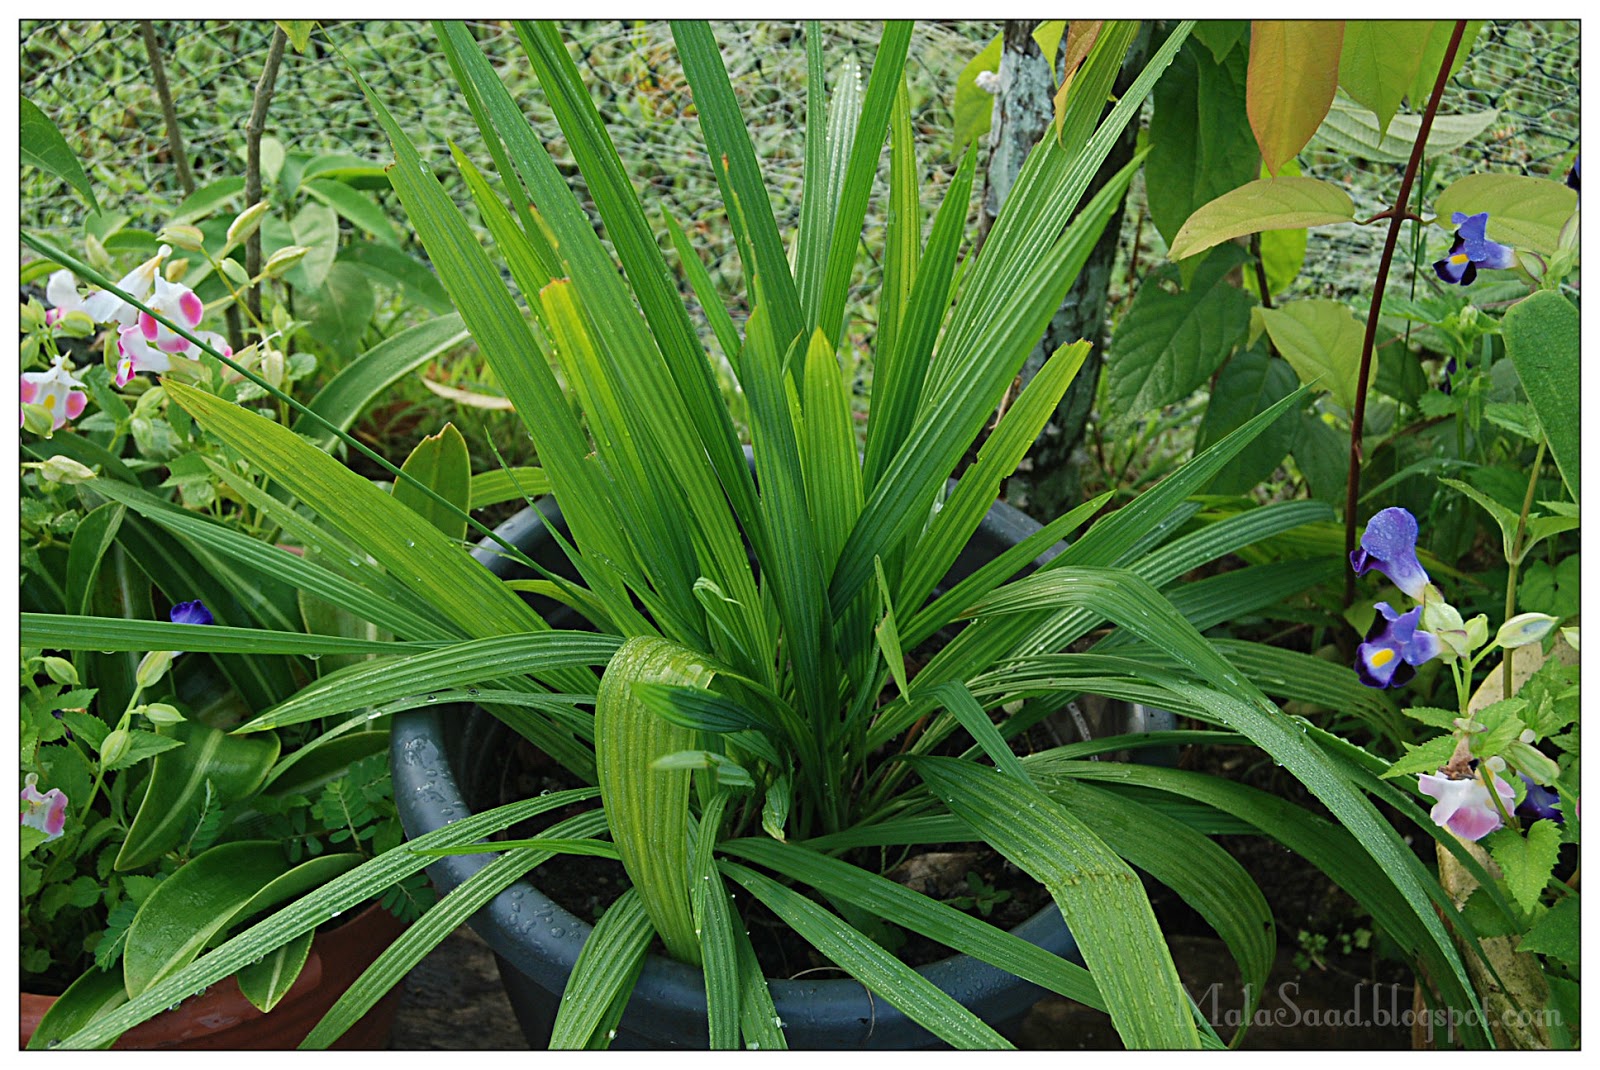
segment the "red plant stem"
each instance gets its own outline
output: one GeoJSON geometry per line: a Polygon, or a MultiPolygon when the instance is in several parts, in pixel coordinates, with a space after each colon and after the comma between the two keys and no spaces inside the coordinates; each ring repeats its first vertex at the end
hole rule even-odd
{"type": "MultiPolygon", "coordinates": [[[[1351,442],[1345,513],[1345,551],[1347,559],[1354,550],[1362,455],[1361,441],[1372,358],[1384,291],[1414,182],[1437,109],[1466,26],[1466,20],[1459,20],[1452,31],[1431,96],[1421,118],[1419,129],[1401,184],[1396,203],[1389,216],[1389,226],[1379,265],[1365,330],[1354,409],[1351,421],[1351,442]]],[[[1344,606],[1348,607],[1354,601],[1355,577],[1353,570],[1345,570],[1344,606]]]]}

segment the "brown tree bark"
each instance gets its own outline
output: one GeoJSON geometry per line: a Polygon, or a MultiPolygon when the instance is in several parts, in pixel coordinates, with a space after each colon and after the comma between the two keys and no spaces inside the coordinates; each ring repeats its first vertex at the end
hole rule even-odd
{"type": "MultiPolygon", "coordinates": [[[[1052,352],[1063,343],[1087,338],[1094,346],[1071,387],[1014,476],[1007,482],[1005,496],[1011,503],[1045,522],[1080,500],[1083,471],[1092,461],[1080,447],[1099,379],[1106,332],[1109,285],[1120,234],[1123,208],[1119,206],[1042,338],[1023,366],[1017,389],[1026,386],[1052,352]]],[[[1037,22],[1013,19],[1005,24],[1002,58],[990,137],[991,152],[985,185],[980,233],[986,234],[1030,150],[1042,138],[1052,123],[1055,77],[1031,36],[1037,22]]],[[[1125,93],[1166,31],[1146,22],[1133,42],[1114,87],[1117,95],[1125,93]]],[[[1133,157],[1139,124],[1130,122],[1092,180],[1082,199],[1086,202],[1133,157]]]]}

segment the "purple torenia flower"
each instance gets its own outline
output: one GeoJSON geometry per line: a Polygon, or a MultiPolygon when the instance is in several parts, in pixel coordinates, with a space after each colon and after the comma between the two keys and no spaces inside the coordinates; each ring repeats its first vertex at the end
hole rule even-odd
{"type": "Polygon", "coordinates": [[[1380,511],[1371,518],[1362,536],[1359,549],[1350,554],[1350,563],[1358,576],[1375,567],[1408,596],[1421,601],[1430,578],[1416,557],[1418,525],[1413,515],[1403,508],[1392,507],[1380,511]]]}
{"type": "Polygon", "coordinates": [[[1554,789],[1540,785],[1525,774],[1519,774],[1525,785],[1526,791],[1523,802],[1516,808],[1516,814],[1529,821],[1544,819],[1551,820],[1559,824],[1564,822],[1560,796],[1554,789]]]}
{"type": "Polygon", "coordinates": [[[200,600],[175,604],[169,614],[171,622],[181,624],[209,625],[213,623],[213,616],[200,600]]]}
{"type": "Polygon", "coordinates": [[[66,795],[56,788],[42,794],[37,789],[37,774],[29,773],[25,779],[25,785],[20,794],[20,799],[23,805],[20,814],[20,824],[44,832],[48,841],[62,836],[64,830],[68,800],[66,795]]]}
{"type": "Polygon", "coordinates": [[[1467,285],[1474,281],[1478,269],[1507,269],[1515,264],[1515,253],[1512,248],[1487,239],[1485,231],[1488,219],[1487,211],[1473,215],[1457,212],[1452,214],[1452,221],[1457,224],[1454,242],[1446,258],[1436,261],[1433,266],[1439,278],[1447,283],[1467,285]]]}
{"type": "MultiPolygon", "coordinates": [[[[1476,841],[1501,827],[1503,822],[1486,786],[1480,778],[1486,774],[1481,772],[1471,777],[1459,780],[1432,774],[1419,774],[1419,791],[1437,800],[1430,812],[1430,817],[1437,825],[1447,828],[1463,839],[1476,841]]],[[[1510,785],[1490,774],[1496,792],[1508,807],[1515,795],[1510,785]]]]}
{"type": "Polygon", "coordinates": [[[1362,683],[1370,687],[1382,688],[1402,685],[1414,675],[1414,667],[1439,655],[1444,647],[1437,635],[1417,629],[1423,607],[1418,606],[1401,615],[1386,602],[1378,602],[1375,607],[1380,616],[1369,631],[1366,641],[1358,647],[1356,669],[1362,683]]]}

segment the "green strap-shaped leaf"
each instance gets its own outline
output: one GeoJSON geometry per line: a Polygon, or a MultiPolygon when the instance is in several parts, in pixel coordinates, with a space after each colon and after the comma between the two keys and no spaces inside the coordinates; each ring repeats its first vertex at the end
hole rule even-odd
{"type": "Polygon", "coordinates": [[[373,660],[332,673],[300,690],[293,698],[264,712],[234,731],[251,732],[294,724],[319,716],[348,712],[355,708],[459,685],[483,683],[532,673],[553,684],[565,673],[579,667],[605,664],[617,649],[620,639],[586,632],[549,631],[508,635],[460,643],[401,658],[373,660]]]}
{"type": "Polygon", "coordinates": [[[1048,571],[1016,582],[984,603],[987,612],[1021,609],[1045,597],[1055,606],[1071,600],[1085,602],[1172,656],[1212,686],[1206,687],[1176,680],[1165,685],[1232,729],[1244,733],[1292,772],[1347,826],[1378,862],[1418,916],[1464,988],[1469,988],[1462,963],[1434,908],[1428,889],[1435,884],[1389,823],[1287,716],[1274,706],[1152,588],[1132,574],[1118,570],[1066,569],[1048,571]]]}
{"type": "Polygon", "coordinates": [[[151,862],[178,843],[185,823],[193,819],[206,798],[208,781],[218,805],[225,805],[250,795],[263,781],[279,755],[279,740],[272,734],[251,738],[232,736],[190,719],[172,725],[160,726],[159,733],[181,741],[185,745],[160,753],[154,760],[146,791],[116,859],[116,870],[125,872],[151,862]]]}
{"type": "Polygon", "coordinates": [[[887,21],[870,72],[859,120],[850,148],[848,165],[839,191],[827,261],[814,322],[809,325],[824,332],[834,343],[841,343],[847,291],[869,199],[894,101],[898,92],[913,27],[910,20],[887,21]]]}
{"type": "Polygon", "coordinates": [[[138,996],[154,984],[192,962],[217,933],[224,931],[234,920],[276,906],[353,868],[361,859],[353,853],[325,855],[291,868],[277,841],[242,841],[217,845],[193,859],[160,884],[146,897],[128,930],[123,957],[124,982],[131,998],[138,996]]]}
{"type": "MultiPolygon", "coordinates": [[[[850,903],[965,954],[973,956],[1076,1001],[1104,1011],[1105,1004],[1092,976],[1084,969],[988,923],[888,879],[800,845],[785,845],[766,837],[733,840],[722,845],[725,851],[816,888],[829,897],[850,903]]],[[[968,831],[961,822],[943,819],[960,827],[948,829],[958,836],[968,831]]],[[[908,838],[907,843],[927,842],[908,838]]]]}
{"type": "Polygon", "coordinates": [[[68,555],[66,575],[67,583],[67,608],[74,613],[87,613],[90,609],[90,600],[101,563],[114,543],[126,508],[116,502],[108,502],[93,509],[82,518],[73,533],[68,555]]]}
{"type": "Polygon", "coordinates": [[[437,434],[426,436],[413,450],[402,467],[403,471],[431,489],[456,509],[449,509],[424,494],[409,482],[396,481],[391,492],[395,498],[431,523],[448,538],[458,543],[465,540],[467,527],[465,513],[470,505],[471,465],[465,440],[453,424],[447,423],[437,434]]]}
{"type": "Polygon", "coordinates": [[[200,626],[145,620],[126,620],[104,617],[25,613],[20,616],[23,644],[52,649],[136,651],[175,649],[209,653],[252,652],[267,654],[293,654],[356,653],[383,654],[434,649],[439,642],[407,643],[385,642],[218,625],[200,626]]]}
{"type": "Polygon", "coordinates": [[[897,601],[906,605],[919,606],[953,564],[998,495],[1002,481],[1015,472],[1016,468],[1043,430],[1086,359],[1092,345],[1082,340],[1058,346],[1001,419],[999,425],[979,449],[977,459],[962,475],[954,493],[948,497],[909,559],[897,601]]]}
{"type": "Polygon", "coordinates": [[[96,214],[100,209],[92,185],[81,164],[57,128],[39,108],[26,98],[19,98],[19,154],[22,163],[37,167],[66,181],[81,194],[96,214]]]}
{"type": "Polygon", "coordinates": [[[404,978],[417,963],[480,908],[534,868],[556,855],[536,845],[539,838],[584,837],[599,835],[607,829],[604,811],[596,809],[565,819],[539,834],[532,846],[504,849],[504,854],[462,882],[401,934],[345,991],[300,1044],[301,1049],[325,1049],[365,1015],[395,984],[404,978]]]}
{"type": "Polygon", "coordinates": [[[1042,779],[1060,776],[1142,785],[1205,803],[1248,822],[1315,866],[1340,887],[1347,890],[1400,945],[1429,964],[1429,972],[1446,992],[1453,992],[1452,1004],[1465,1007],[1471,998],[1456,980],[1445,946],[1436,943],[1370,852],[1366,851],[1351,832],[1292,803],[1255,788],[1198,772],[1104,761],[1064,761],[1058,766],[1042,762],[1034,775],[1042,779]]]}
{"type": "MultiPolygon", "coordinates": [[[[57,1045],[92,1022],[126,1003],[129,999],[120,972],[89,969],[79,976],[54,1002],[37,1025],[26,1050],[44,1050],[57,1045]]],[[[117,1038],[113,1035],[95,1044],[96,1048],[109,1049],[117,1038]]]]}
{"type": "Polygon", "coordinates": [[[256,1008],[264,1013],[270,1012],[292,987],[303,969],[316,934],[314,930],[302,934],[253,964],[240,971],[237,980],[241,992],[256,1008]]]}
{"type": "Polygon", "coordinates": [[[721,873],[716,868],[715,851],[729,794],[720,790],[705,806],[699,826],[692,861],[690,897],[700,951],[707,1000],[709,1046],[711,1050],[735,1050],[739,1048],[741,994],[738,963],[738,948],[734,938],[735,919],[721,873]]]}
{"type": "MultiPolygon", "coordinates": [[[[347,430],[365,407],[401,378],[466,341],[469,335],[458,314],[451,312],[397,332],[342,368],[309,402],[308,407],[338,428],[347,430]]],[[[313,425],[310,419],[302,415],[292,425],[294,430],[309,437],[323,449],[331,449],[337,438],[333,432],[313,425]]]]}
{"type": "Polygon", "coordinates": [[[638,968],[643,962],[653,936],[650,917],[638,888],[630,888],[609,907],[590,933],[569,976],[553,1027],[549,1046],[551,1050],[582,1050],[589,1047],[603,1016],[616,999],[626,1001],[638,968]]]}
{"type": "Polygon", "coordinates": [[[1129,1048],[1199,1048],[1199,1037],[1171,956],[1137,875],[1080,819],[1031,784],[977,764],[950,758],[911,758],[916,771],[939,797],[1001,854],[1045,884],[1074,933],[1118,1033],[1129,1048]]]}
{"type": "MultiPolygon", "coordinates": [[[[729,213],[747,278],[761,276],[766,287],[778,336],[788,340],[802,331],[801,306],[772,207],[750,139],[747,124],[739,109],[728,75],[709,25],[700,20],[674,20],[671,27],[685,76],[692,89],[698,119],[724,204],[738,204],[741,211],[729,213]]],[[[807,124],[814,121],[809,107],[807,124]]]]}
{"type": "MultiPolygon", "coordinates": [[[[211,431],[242,452],[331,525],[355,540],[396,578],[470,635],[478,636],[548,630],[549,626],[512,592],[439,531],[386,494],[288,430],[204,392],[168,382],[168,394],[211,431]]],[[[592,674],[578,668],[560,678],[567,690],[592,691],[592,674]]]]}
{"type": "Polygon", "coordinates": [[[550,492],[549,482],[541,468],[526,466],[490,470],[474,475],[471,481],[470,508],[474,510],[503,502],[524,500],[531,501],[550,492]]]}
{"type": "Polygon", "coordinates": [[[723,873],[742,885],[777,914],[793,930],[876,995],[887,1000],[940,1039],[959,1049],[1010,1049],[1012,1045],[939,988],[838,917],[790,889],[736,863],[724,861],[718,864],[723,873]]]}
{"type": "MultiPolygon", "coordinates": [[[[336,878],[223,944],[115,1011],[92,1022],[62,1042],[63,1048],[95,1048],[107,1043],[176,1002],[228,976],[273,949],[326,921],[335,912],[352,908],[427,865],[429,859],[410,850],[385,853],[336,878]]],[[[469,816],[411,841],[410,847],[421,850],[467,844],[544,813],[595,797],[595,789],[585,788],[553,793],[469,816]]]]}
{"type": "Polygon", "coordinates": [[[615,652],[602,677],[595,710],[595,754],[600,790],[613,827],[613,836],[631,882],[670,954],[684,962],[698,963],[699,951],[689,900],[689,770],[652,768],[661,756],[695,748],[696,733],[660,718],[630,692],[636,681],[705,688],[713,675],[695,652],[659,639],[634,638],[615,652]]]}

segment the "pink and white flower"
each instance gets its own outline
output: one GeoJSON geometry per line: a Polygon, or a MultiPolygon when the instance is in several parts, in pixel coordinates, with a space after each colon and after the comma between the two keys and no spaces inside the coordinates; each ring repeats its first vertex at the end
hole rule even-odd
{"type": "Polygon", "coordinates": [[[65,356],[56,356],[49,370],[42,372],[25,372],[21,374],[20,399],[23,403],[39,405],[51,414],[53,430],[58,430],[83,413],[88,398],[82,389],[83,383],[65,368],[65,356]]]}
{"type": "MultiPolygon", "coordinates": [[[[115,378],[117,386],[124,386],[138,372],[150,372],[159,376],[172,370],[174,357],[196,362],[201,350],[187,342],[184,350],[165,352],[152,343],[138,324],[120,329],[118,345],[119,358],[115,378]]],[[[223,336],[216,332],[195,332],[200,339],[225,356],[232,356],[232,350],[223,336]]]]}
{"type": "MultiPolygon", "coordinates": [[[[70,311],[81,311],[97,323],[115,322],[122,326],[132,325],[139,316],[138,310],[121,298],[109,291],[93,291],[81,298],[76,292],[76,279],[64,269],[50,276],[46,292],[47,298],[53,307],[47,314],[47,322],[52,324],[70,311]]],[[[170,246],[163,244],[155,256],[133,269],[117,283],[117,287],[139,301],[145,301],[160,278],[159,271],[162,262],[171,252],[170,246]]]]}
{"type": "Polygon", "coordinates": [[[22,805],[19,824],[37,829],[45,833],[47,841],[59,838],[64,831],[68,798],[58,787],[42,794],[37,789],[37,774],[29,773],[25,779],[25,785],[20,794],[22,805]]]}
{"type": "MultiPolygon", "coordinates": [[[[156,277],[155,282],[155,293],[146,303],[151,309],[192,332],[198,327],[204,312],[203,304],[195,293],[187,287],[156,277]]],[[[167,354],[184,353],[192,347],[192,343],[169,327],[157,321],[149,312],[137,313],[137,326],[144,338],[157,349],[167,354]]]]}
{"type": "Polygon", "coordinates": [[[1510,785],[1490,772],[1482,771],[1461,780],[1432,774],[1419,774],[1419,791],[1438,800],[1429,813],[1436,825],[1447,828],[1463,839],[1475,841],[1502,827],[1503,821],[1483,779],[1487,775],[1508,811],[1514,801],[1514,792],[1510,785]]]}

